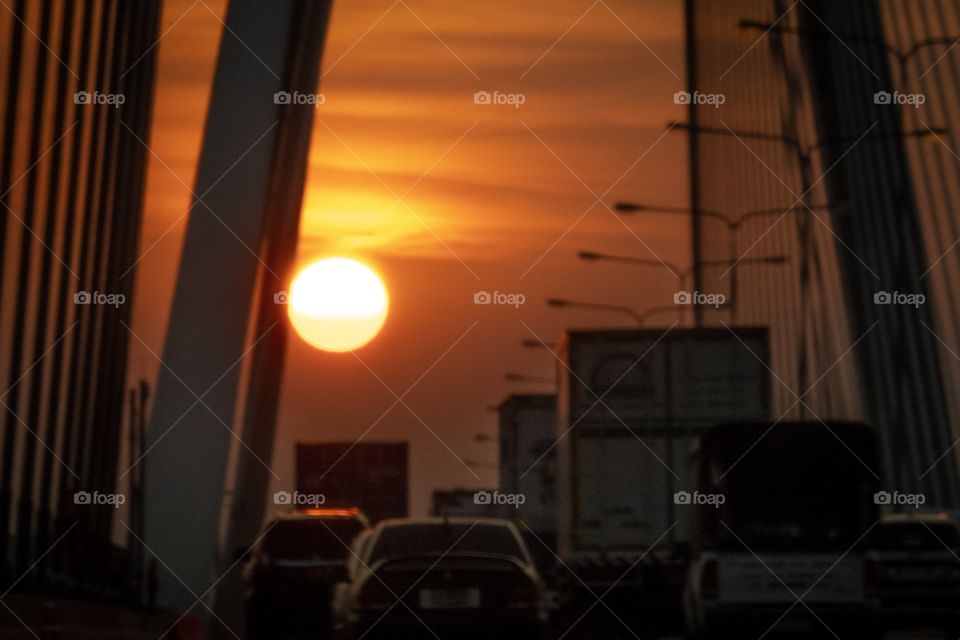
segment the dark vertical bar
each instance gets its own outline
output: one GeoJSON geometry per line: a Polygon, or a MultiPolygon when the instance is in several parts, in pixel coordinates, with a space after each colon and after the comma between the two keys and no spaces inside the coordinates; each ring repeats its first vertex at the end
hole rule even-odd
{"type": "MultiPolygon", "coordinates": [[[[74,322],[69,341],[69,351],[66,343],[61,343],[54,352],[54,371],[59,372],[61,385],[67,389],[62,428],[63,442],[60,452],[60,462],[64,467],[57,484],[57,506],[50,509],[55,515],[50,536],[58,538],[75,523],[76,510],[73,501],[73,493],[79,489],[79,477],[76,473],[79,422],[76,410],[80,363],[84,356],[83,331],[86,306],[74,306],[74,322]]],[[[70,180],[67,190],[67,200],[69,204],[68,221],[72,234],[75,223],[79,224],[78,254],[76,260],[72,259],[73,245],[69,249],[71,256],[65,262],[75,268],[79,281],[65,266],[61,276],[61,295],[71,300],[74,292],[84,287],[86,280],[87,249],[91,217],[93,213],[93,177],[100,166],[96,153],[99,139],[99,122],[95,113],[87,109],[77,109],[78,131],[73,141],[70,180]],[[85,137],[89,129],[89,146],[85,137]]],[[[80,34],[80,89],[86,90],[97,77],[99,65],[93,61],[96,44],[94,33],[99,36],[102,30],[94,32],[95,1],[85,3],[80,34]]],[[[57,568],[71,576],[77,556],[74,552],[77,548],[72,538],[57,547],[57,568]]],[[[65,331],[66,317],[57,326],[65,331]]]]}
{"type": "MultiPolygon", "coordinates": [[[[8,198],[11,187],[16,134],[18,122],[18,106],[24,34],[24,25],[17,18],[24,15],[26,8],[26,0],[18,0],[15,5],[10,46],[10,67],[7,81],[3,147],[0,169],[0,199],[2,222],[0,226],[0,257],[5,253],[7,228],[10,223],[8,198]]],[[[4,420],[2,472],[0,470],[0,573],[0,583],[6,584],[11,577],[8,563],[10,540],[12,497],[12,485],[16,438],[18,427],[8,412],[4,420]]],[[[2,293],[4,260],[0,258],[0,296],[2,293]]],[[[9,382],[16,380],[14,376],[9,382]]]]}
{"type": "MultiPolygon", "coordinates": [[[[70,429],[72,422],[69,417],[71,407],[60,403],[66,363],[67,344],[72,342],[76,325],[71,325],[70,336],[56,343],[51,356],[50,407],[47,416],[47,433],[54,434],[43,460],[40,496],[41,510],[38,516],[38,547],[46,550],[53,539],[54,514],[64,515],[62,510],[53,504],[54,476],[55,464],[63,465],[70,457],[70,429]]],[[[78,219],[78,202],[83,158],[82,153],[87,120],[87,109],[79,108],[74,110],[76,124],[72,138],[67,180],[64,230],[65,240],[61,258],[64,264],[61,269],[57,299],[61,301],[55,320],[54,337],[64,336],[67,331],[67,318],[76,284],[71,268],[74,263],[74,247],[77,236],[81,236],[83,211],[78,219]]],[[[77,90],[83,89],[90,75],[91,30],[93,19],[93,2],[84,2],[80,32],[79,63],[76,69],[79,76],[77,90]]],[[[65,477],[73,472],[65,465],[60,471],[60,490],[65,490],[65,477]]],[[[63,556],[58,550],[54,551],[58,554],[53,558],[55,567],[62,570],[62,563],[55,561],[63,556]]]]}
{"type": "MultiPolygon", "coordinates": [[[[44,228],[44,245],[50,249],[41,252],[40,263],[39,293],[35,316],[36,324],[31,362],[35,363],[29,393],[27,423],[38,435],[28,439],[21,469],[21,502],[17,536],[21,571],[34,564],[35,554],[30,543],[40,541],[39,531],[46,526],[39,518],[33,527],[33,518],[38,514],[33,503],[33,492],[37,459],[37,439],[41,440],[49,449],[55,446],[56,425],[47,419],[44,428],[40,428],[41,410],[45,400],[50,415],[56,415],[55,398],[59,398],[59,387],[44,385],[51,363],[45,356],[48,346],[48,326],[54,323],[49,319],[53,315],[60,317],[67,303],[66,296],[57,297],[50,294],[55,291],[53,279],[54,247],[58,246],[57,237],[60,208],[60,177],[62,172],[63,144],[57,142],[67,132],[66,115],[72,112],[73,99],[68,99],[73,28],[74,3],[67,1],[58,14],[61,30],[57,56],[62,60],[57,72],[53,128],[51,138],[55,143],[48,156],[50,168],[46,196],[47,219],[44,228]],[[52,315],[50,309],[51,303],[56,311],[52,315]]],[[[72,242],[68,227],[64,225],[61,232],[64,247],[72,242]]],[[[47,512],[47,504],[40,503],[40,513],[47,512]]],[[[45,572],[37,571],[35,575],[42,581],[45,572]]],[[[55,334],[52,338],[55,342],[60,336],[55,334]]],[[[45,467],[43,471],[48,472],[53,468],[45,467]]],[[[37,545],[41,552],[46,548],[37,545]]]]}
{"type": "MultiPolygon", "coordinates": [[[[108,482],[111,467],[115,467],[121,432],[120,426],[121,418],[110,411],[113,396],[122,395],[125,380],[116,385],[113,356],[116,351],[116,328],[124,330],[117,320],[120,308],[98,304],[91,309],[96,319],[91,328],[93,341],[97,346],[87,364],[87,384],[84,396],[90,404],[90,431],[94,434],[87,454],[86,477],[91,488],[102,493],[113,493],[116,488],[108,482]]],[[[128,108],[126,101],[120,108],[105,107],[107,145],[103,161],[107,169],[107,178],[101,184],[100,215],[96,236],[98,240],[94,259],[98,291],[114,294],[111,276],[113,265],[124,239],[124,227],[128,213],[123,197],[128,157],[121,139],[126,139],[121,121],[128,108]]],[[[109,533],[104,534],[105,522],[111,518],[112,505],[100,504],[85,510],[92,551],[85,556],[88,562],[87,574],[94,585],[105,589],[110,570],[111,546],[109,533]]],[[[111,66],[105,86],[110,93],[120,93],[121,65],[127,54],[130,36],[129,22],[132,9],[131,2],[117,2],[111,44],[111,66]]]]}
{"type": "MultiPolygon", "coordinates": [[[[117,135],[118,157],[114,164],[117,170],[109,252],[106,261],[105,280],[108,290],[125,295],[125,303],[117,309],[109,309],[104,320],[101,343],[105,345],[99,369],[101,382],[95,412],[95,424],[105,425],[107,446],[101,460],[95,467],[98,474],[94,484],[102,487],[104,491],[116,491],[117,467],[123,417],[123,390],[126,385],[127,357],[130,336],[128,330],[133,304],[133,278],[123,279],[122,275],[135,260],[140,234],[145,189],[146,151],[141,140],[148,141],[156,57],[153,48],[141,59],[142,52],[155,42],[160,5],[154,0],[128,6],[119,22],[123,31],[115,47],[116,56],[124,63],[115,68],[114,86],[126,96],[126,101],[119,113],[123,124],[118,124],[117,135]]],[[[115,509],[105,507],[99,510],[95,526],[96,537],[101,543],[105,556],[98,566],[103,569],[108,567],[112,549],[111,534],[115,509]]],[[[124,575],[126,571],[116,571],[117,576],[124,575]]],[[[101,582],[110,576],[103,575],[101,582]]]]}
{"type": "MultiPolygon", "coordinates": [[[[701,264],[702,242],[702,217],[699,212],[701,206],[699,160],[698,118],[696,106],[692,100],[687,108],[689,128],[688,149],[688,159],[690,186],[691,227],[692,290],[697,291],[702,288],[702,268],[701,264]]],[[[686,61],[687,65],[687,91],[692,93],[698,85],[696,43],[697,39],[695,14],[696,8],[696,0],[685,0],[686,61]]],[[[701,305],[694,305],[694,326],[700,326],[703,321],[703,311],[701,305]]]]}
{"type": "MultiPolygon", "coordinates": [[[[66,405],[73,414],[68,420],[67,428],[70,436],[69,455],[66,462],[76,475],[61,474],[58,537],[83,516],[73,503],[74,492],[88,487],[84,473],[85,456],[89,438],[85,387],[89,382],[88,364],[96,348],[91,339],[91,328],[94,323],[90,305],[81,305],[76,308],[79,323],[73,332],[74,339],[71,346],[71,366],[66,405]]],[[[84,187],[82,231],[78,273],[81,277],[80,288],[89,291],[96,289],[96,273],[92,262],[93,246],[96,242],[93,229],[100,217],[99,187],[106,167],[104,160],[106,146],[103,111],[91,107],[91,138],[86,160],[87,173],[84,187]]],[[[97,35],[98,49],[94,86],[104,87],[111,30],[112,0],[103,0],[97,35]]],[[[68,570],[72,578],[83,584],[81,573],[89,537],[84,524],[79,524],[77,530],[65,544],[65,557],[69,563],[68,570]]]]}
{"type": "MultiPolygon", "coordinates": [[[[5,404],[7,425],[17,429],[22,418],[18,414],[21,396],[20,387],[26,382],[20,378],[24,376],[30,388],[43,382],[34,374],[35,368],[27,376],[20,370],[33,364],[24,362],[28,319],[34,237],[27,229],[34,229],[39,219],[37,197],[40,167],[35,167],[26,174],[26,191],[24,209],[22,213],[25,229],[22,233],[18,256],[17,299],[19,303],[14,313],[13,341],[11,350],[9,379],[16,381],[11,387],[5,404]]],[[[46,90],[45,83],[49,54],[43,46],[37,46],[33,83],[32,114],[29,139],[28,166],[33,166],[40,161],[42,136],[44,127],[43,106],[46,90]]],[[[17,540],[15,564],[21,572],[29,566],[29,533],[31,517],[29,506],[29,496],[21,485],[18,500],[18,536],[23,534],[23,523],[26,522],[26,538],[17,540]]],[[[50,0],[44,0],[41,9],[41,23],[38,38],[44,42],[48,41],[52,23],[52,4],[50,0]]],[[[23,464],[32,468],[36,447],[36,440],[34,434],[28,434],[24,440],[23,464]]],[[[38,291],[38,300],[43,298],[43,291],[38,291]]],[[[48,220],[46,226],[53,224],[53,220],[48,220]]],[[[37,331],[43,331],[38,325],[37,331]]]]}

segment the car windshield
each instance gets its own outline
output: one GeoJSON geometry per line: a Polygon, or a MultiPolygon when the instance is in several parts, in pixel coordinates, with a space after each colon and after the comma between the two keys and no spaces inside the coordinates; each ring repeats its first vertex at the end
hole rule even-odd
{"type": "Polygon", "coordinates": [[[884,551],[941,551],[947,553],[960,547],[960,538],[955,525],[949,522],[908,522],[910,523],[882,524],[872,533],[868,546],[873,549],[884,551]]]}
{"type": "Polygon", "coordinates": [[[511,557],[526,561],[525,555],[513,532],[507,526],[490,524],[434,523],[424,523],[385,527],[381,532],[371,552],[370,561],[374,562],[387,558],[398,558],[425,555],[451,553],[476,553],[491,554],[511,557]]]}
{"type": "Polygon", "coordinates": [[[263,550],[271,557],[281,559],[346,559],[347,549],[354,537],[363,530],[363,526],[358,520],[350,518],[305,518],[278,521],[268,532],[263,541],[263,550]]]}

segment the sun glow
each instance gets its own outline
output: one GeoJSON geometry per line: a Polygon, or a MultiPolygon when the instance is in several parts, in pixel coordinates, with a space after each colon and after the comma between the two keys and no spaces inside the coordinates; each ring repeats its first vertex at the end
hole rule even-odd
{"type": "Polygon", "coordinates": [[[389,301],[386,289],[378,274],[366,265],[351,259],[335,257],[314,262],[300,271],[294,279],[290,292],[289,316],[295,329],[302,339],[318,349],[333,352],[352,351],[365,345],[379,333],[386,319],[389,301]]]}

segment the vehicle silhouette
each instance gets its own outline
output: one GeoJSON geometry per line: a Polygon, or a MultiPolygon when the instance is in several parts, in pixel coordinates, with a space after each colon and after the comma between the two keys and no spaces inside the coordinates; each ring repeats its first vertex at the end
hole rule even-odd
{"type": "Polygon", "coordinates": [[[370,532],[359,537],[352,548],[356,556],[350,567],[349,583],[339,586],[334,608],[338,637],[343,639],[415,637],[464,639],[472,637],[523,638],[542,638],[546,619],[544,586],[518,529],[507,520],[480,518],[399,519],[382,521],[370,532]]]}

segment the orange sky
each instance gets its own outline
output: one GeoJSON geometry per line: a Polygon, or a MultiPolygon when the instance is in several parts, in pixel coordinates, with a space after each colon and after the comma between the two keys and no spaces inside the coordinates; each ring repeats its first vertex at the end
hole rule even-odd
{"type": "MultiPolygon", "coordinates": [[[[543,299],[554,296],[630,305],[638,310],[670,303],[678,282],[666,271],[577,262],[576,250],[596,249],[687,264],[689,251],[685,221],[663,216],[620,219],[596,202],[629,198],[683,207],[687,200],[686,139],[681,133],[664,134],[666,121],[684,117],[672,94],[683,86],[682,3],[645,0],[453,3],[436,0],[373,0],[336,3],[324,60],[323,105],[318,108],[301,236],[301,260],[341,253],[370,262],[384,274],[391,296],[391,312],[382,335],[355,355],[319,354],[292,334],[274,466],[281,488],[292,484],[292,442],[298,439],[353,440],[371,428],[366,439],[411,440],[413,512],[425,512],[432,488],[492,486],[496,471],[478,467],[475,478],[463,461],[494,461],[495,445],[474,443],[475,432],[494,432],[495,419],[487,409],[512,391],[541,391],[503,381],[505,370],[552,376],[554,362],[548,351],[521,349],[519,341],[533,332],[548,342],[555,340],[564,326],[623,324],[617,316],[546,309],[543,299]],[[527,302],[520,308],[473,305],[477,290],[523,293],[527,302]],[[474,104],[477,90],[524,95],[522,106],[474,104]]],[[[188,205],[226,0],[166,0],[161,31],[159,81],[133,328],[154,353],[160,354],[188,205]]],[[[155,379],[159,364],[146,347],[132,342],[131,376],[155,379]]]]}

